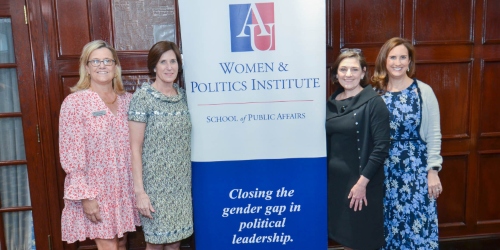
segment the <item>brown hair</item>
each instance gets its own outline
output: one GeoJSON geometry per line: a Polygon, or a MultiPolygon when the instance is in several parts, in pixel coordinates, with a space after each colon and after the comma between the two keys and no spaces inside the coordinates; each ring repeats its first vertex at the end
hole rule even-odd
{"type": "Polygon", "coordinates": [[[405,73],[411,78],[415,72],[415,51],[414,47],[408,40],[398,37],[393,37],[385,42],[381,48],[378,55],[375,63],[375,67],[374,74],[372,78],[372,85],[376,88],[379,93],[384,93],[387,91],[387,87],[389,79],[387,71],[387,57],[391,50],[400,45],[404,45],[407,49],[410,62],[408,66],[409,70],[405,73]]]}
{"type": "Polygon", "coordinates": [[[150,48],[152,49],[149,50],[147,63],[149,72],[151,76],[156,76],[154,70],[160,58],[163,54],[164,53],[172,49],[175,54],[178,64],[178,74],[176,80],[175,78],[176,82],[182,74],[182,59],[180,51],[178,47],[175,43],[168,41],[159,41],[150,48]]]}
{"type": "MultiPolygon", "coordinates": [[[[347,49],[345,52],[341,52],[341,53],[337,58],[333,65],[331,73],[331,77],[332,81],[333,84],[338,83],[337,73],[338,69],[339,66],[342,61],[347,58],[356,58],[358,61],[360,65],[361,69],[364,73],[364,77],[360,80],[360,86],[364,87],[368,85],[368,78],[367,63],[365,58],[361,51],[360,52],[356,52],[351,49],[347,49]]],[[[339,83],[339,88],[343,89],[343,88],[339,83]]]]}
{"type": "Polygon", "coordinates": [[[116,94],[123,94],[125,91],[122,80],[121,71],[121,66],[115,49],[111,45],[106,42],[102,40],[96,40],[86,44],[83,48],[80,58],[79,67],[79,74],[80,78],[76,85],[70,88],[71,92],[75,92],[81,90],[90,89],[90,78],[86,68],[90,56],[92,52],[98,49],[105,48],[109,49],[111,51],[114,61],[115,59],[116,74],[112,81],[112,86],[116,94]]]}

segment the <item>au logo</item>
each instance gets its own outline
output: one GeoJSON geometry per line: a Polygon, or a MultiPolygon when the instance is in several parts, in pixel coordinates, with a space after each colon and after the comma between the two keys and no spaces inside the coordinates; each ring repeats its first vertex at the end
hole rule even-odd
{"type": "Polygon", "coordinates": [[[275,50],[275,34],[274,11],[274,3],[252,3],[248,4],[229,4],[230,16],[231,51],[234,52],[257,51],[264,51],[275,50]]]}

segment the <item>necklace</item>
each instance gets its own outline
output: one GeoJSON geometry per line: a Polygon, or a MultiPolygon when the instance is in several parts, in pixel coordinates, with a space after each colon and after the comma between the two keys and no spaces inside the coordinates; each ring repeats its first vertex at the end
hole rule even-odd
{"type": "Polygon", "coordinates": [[[117,99],[117,95],[118,96],[115,92],[115,96],[112,102],[108,102],[104,101],[105,100],[101,98],[105,104],[110,104],[110,105],[115,103],[117,99]]]}
{"type": "MultiPolygon", "coordinates": [[[[118,96],[113,90],[113,92],[115,95],[114,99],[112,100],[114,101],[108,102],[107,102],[98,94],[98,95],[105,104],[107,104],[111,105],[115,103],[117,99],[117,95],[118,96]]],[[[96,92],[91,88],[90,88],[92,92],[98,93],[97,92],[96,92]]]]}

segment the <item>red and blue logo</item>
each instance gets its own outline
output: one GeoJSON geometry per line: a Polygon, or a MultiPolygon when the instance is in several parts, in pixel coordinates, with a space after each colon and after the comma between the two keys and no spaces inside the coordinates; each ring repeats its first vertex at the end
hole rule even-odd
{"type": "Polygon", "coordinates": [[[274,3],[253,3],[249,4],[233,4],[229,5],[230,15],[231,47],[231,52],[260,51],[264,51],[275,50],[275,34],[274,11],[274,3]]]}

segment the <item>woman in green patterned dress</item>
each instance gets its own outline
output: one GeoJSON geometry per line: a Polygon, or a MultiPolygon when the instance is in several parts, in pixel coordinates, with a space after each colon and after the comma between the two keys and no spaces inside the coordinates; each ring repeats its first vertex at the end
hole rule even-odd
{"type": "Polygon", "coordinates": [[[191,184],[190,138],[191,132],[191,125],[185,91],[175,83],[182,69],[182,63],[179,49],[173,42],[161,41],[152,46],[148,55],[148,68],[152,76],[156,77],[152,84],[145,84],[134,93],[129,110],[129,117],[130,139],[132,154],[132,168],[134,187],[137,203],[137,207],[141,215],[141,221],[148,249],[178,250],[180,246],[180,241],[190,236],[193,232],[191,184]]]}

